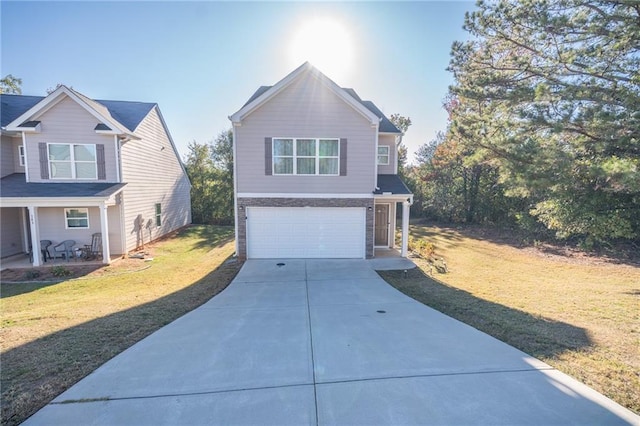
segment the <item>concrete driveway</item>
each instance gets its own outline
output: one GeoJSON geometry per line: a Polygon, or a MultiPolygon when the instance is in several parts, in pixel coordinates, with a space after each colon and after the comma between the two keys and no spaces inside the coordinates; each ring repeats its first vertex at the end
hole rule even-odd
{"type": "Polygon", "coordinates": [[[385,283],[366,261],[310,260],[248,261],[232,284],[214,299],[151,335],[96,370],[29,419],[25,424],[144,425],[240,424],[253,425],[376,425],[461,425],[640,424],[639,417],[591,389],[539,361],[491,337],[408,298],[385,283]]]}

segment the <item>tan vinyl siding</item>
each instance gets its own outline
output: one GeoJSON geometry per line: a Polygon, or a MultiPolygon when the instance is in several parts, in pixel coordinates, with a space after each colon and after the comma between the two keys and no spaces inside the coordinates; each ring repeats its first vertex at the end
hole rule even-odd
{"type": "Polygon", "coordinates": [[[241,126],[236,127],[237,151],[238,193],[370,193],[375,187],[375,146],[376,130],[367,119],[323,85],[314,76],[308,75],[293,83],[244,119],[241,126]],[[265,137],[330,138],[347,138],[347,176],[265,176],[265,137]]]}
{"type": "Polygon", "coordinates": [[[20,217],[20,208],[0,208],[0,234],[1,232],[0,258],[2,258],[23,252],[22,233],[22,229],[20,217]]]}
{"type": "MultiPolygon", "coordinates": [[[[106,169],[106,182],[117,182],[117,174],[114,136],[95,134],[95,128],[99,121],[81,106],[71,99],[67,97],[49,109],[36,119],[41,121],[41,133],[26,134],[26,144],[30,182],[42,182],[40,170],[38,145],[40,142],[51,143],[104,144],[106,169]]],[[[47,182],[70,182],[67,180],[43,180],[47,182]]],[[[78,180],[78,182],[87,182],[87,180],[78,180]]]]}
{"type": "Polygon", "coordinates": [[[135,134],[142,140],[132,140],[123,144],[121,150],[123,181],[128,183],[123,192],[124,221],[123,226],[127,249],[129,251],[142,244],[158,238],[165,234],[190,223],[191,219],[190,200],[190,186],[160,119],[155,107],[136,129],[135,134]],[[160,228],[155,225],[155,203],[162,203],[162,224],[160,228]],[[142,219],[142,229],[137,223],[142,219]]]}
{"type": "Polygon", "coordinates": [[[397,174],[395,166],[396,157],[395,136],[393,135],[386,135],[382,134],[384,135],[379,135],[379,146],[389,146],[389,165],[378,165],[378,174],[397,174]]]}

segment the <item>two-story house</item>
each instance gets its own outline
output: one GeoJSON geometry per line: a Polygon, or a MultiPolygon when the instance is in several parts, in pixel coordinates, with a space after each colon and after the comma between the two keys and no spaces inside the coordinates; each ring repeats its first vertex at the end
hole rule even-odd
{"type": "Polygon", "coordinates": [[[241,109],[229,117],[233,124],[234,144],[236,239],[238,257],[243,258],[373,258],[378,250],[388,250],[395,246],[396,212],[399,203],[402,207],[401,256],[407,255],[409,209],[414,197],[397,175],[397,150],[402,134],[372,102],[362,100],[353,89],[342,88],[310,64],[305,63],[274,85],[260,87],[241,109]]]}
{"type": "MultiPolygon", "coordinates": [[[[77,248],[90,244],[94,234],[100,234],[103,263],[109,263],[112,256],[121,255],[145,243],[158,238],[191,222],[190,183],[157,103],[93,100],[65,86],[60,86],[46,97],[1,94],[0,235],[0,258],[22,253],[41,253],[40,240],[50,240],[55,244],[67,240],[75,240],[77,248]]],[[[32,256],[34,267],[46,260],[41,256],[32,256]]]]}

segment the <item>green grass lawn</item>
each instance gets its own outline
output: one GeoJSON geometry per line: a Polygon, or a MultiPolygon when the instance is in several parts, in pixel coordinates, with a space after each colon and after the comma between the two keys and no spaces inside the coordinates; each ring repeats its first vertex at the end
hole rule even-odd
{"type": "Polygon", "coordinates": [[[449,273],[432,272],[428,262],[417,258],[418,268],[409,272],[406,278],[399,272],[380,272],[391,285],[419,301],[485,332],[545,362],[585,383],[624,406],[640,413],[640,269],[637,265],[611,262],[604,259],[554,254],[533,248],[521,248],[505,239],[483,237],[474,229],[450,229],[416,225],[411,227],[411,236],[435,243],[436,257],[445,259],[449,273]]]}
{"type": "Polygon", "coordinates": [[[233,227],[193,226],[180,231],[176,236],[154,243],[148,248],[155,259],[149,263],[142,263],[147,269],[131,272],[116,263],[79,279],[65,281],[55,284],[45,283],[16,284],[4,283],[0,286],[1,293],[2,327],[0,331],[1,351],[2,424],[18,424],[62,392],[111,358],[141,339],[205,302],[228,285],[239,270],[239,262],[227,261],[234,251],[233,227]]]}

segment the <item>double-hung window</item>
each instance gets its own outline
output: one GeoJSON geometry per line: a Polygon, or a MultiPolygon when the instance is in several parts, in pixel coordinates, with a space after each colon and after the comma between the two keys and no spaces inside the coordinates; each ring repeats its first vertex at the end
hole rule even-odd
{"type": "Polygon", "coordinates": [[[273,138],[273,175],[331,175],[335,176],[339,175],[340,166],[339,168],[340,155],[339,157],[340,144],[339,139],[327,138],[273,138]]]}
{"type": "Polygon", "coordinates": [[[161,203],[156,203],[155,206],[155,219],[156,227],[160,227],[162,223],[161,217],[162,213],[161,203]]]}
{"type": "Polygon", "coordinates": [[[65,229],[89,229],[89,217],[87,208],[65,208],[65,229]]]}
{"type": "Polygon", "coordinates": [[[378,146],[377,159],[378,165],[389,165],[389,146],[378,146]]]}
{"type": "Polygon", "coordinates": [[[48,144],[48,153],[50,176],[54,179],[80,179],[93,180],[97,179],[97,165],[96,146],[92,144],[48,144]]]}

